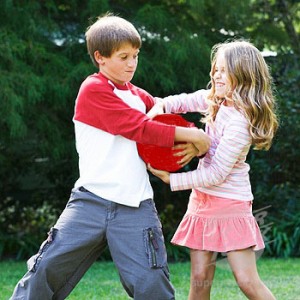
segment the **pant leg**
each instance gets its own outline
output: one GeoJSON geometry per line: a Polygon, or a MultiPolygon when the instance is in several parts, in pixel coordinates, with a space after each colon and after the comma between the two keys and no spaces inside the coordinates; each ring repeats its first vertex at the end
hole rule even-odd
{"type": "Polygon", "coordinates": [[[97,258],[106,245],[106,227],[107,201],[102,203],[99,198],[90,193],[84,193],[77,190],[72,192],[71,197],[65,209],[50,233],[48,238],[41,246],[39,252],[28,261],[28,271],[16,286],[13,294],[10,300],[46,300],[54,299],[58,300],[65,299],[79,281],[90,266],[97,258]]]}
{"type": "Polygon", "coordinates": [[[137,300],[160,300],[175,299],[174,293],[174,289],[169,279],[169,271],[167,263],[167,256],[161,226],[153,200],[147,200],[142,202],[139,208],[128,207],[116,204],[110,219],[108,222],[107,235],[108,243],[112,257],[118,269],[122,283],[125,289],[130,296],[137,300]]]}

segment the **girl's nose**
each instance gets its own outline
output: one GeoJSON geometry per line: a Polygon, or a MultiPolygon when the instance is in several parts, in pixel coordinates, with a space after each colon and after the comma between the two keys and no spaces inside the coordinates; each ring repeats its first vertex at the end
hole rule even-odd
{"type": "Polygon", "coordinates": [[[213,77],[216,78],[220,78],[220,72],[217,71],[215,72],[213,77]]]}

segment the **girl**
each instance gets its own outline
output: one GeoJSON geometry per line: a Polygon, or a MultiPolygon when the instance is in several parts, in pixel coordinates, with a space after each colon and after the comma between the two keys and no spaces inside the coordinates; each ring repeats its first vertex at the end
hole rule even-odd
{"type": "Polygon", "coordinates": [[[249,166],[245,161],[251,145],[258,150],[269,149],[278,125],[275,109],[275,102],[272,91],[272,80],[265,61],[258,49],[248,42],[244,41],[234,41],[217,45],[212,48],[211,63],[211,90],[198,90],[191,94],[182,94],[175,96],[170,96],[163,99],[164,110],[168,113],[182,113],[198,111],[205,115],[202,120],[206,125],[206,133],[211,137],[211,146],[204,158],[200,160],[197,170],[183,173],[175,173],[171,174],[165,171],[157,170],[148,165],[150,171],[170,186],[172,191],[192,189],[187,211],[173,238],[172,243],[190,248],[191,266],[191,278],[189,300],[198,299],[210,299],[210,292],[215,270],[215,257],[214,252],[226,252],[229,263],[237,283],[244,294],[250,299],[275,299],[271,292],[260,279],[256,266],[255,251],[265,248],[261,233],[252,212],[252,195],[249,177],[249,166]]]}

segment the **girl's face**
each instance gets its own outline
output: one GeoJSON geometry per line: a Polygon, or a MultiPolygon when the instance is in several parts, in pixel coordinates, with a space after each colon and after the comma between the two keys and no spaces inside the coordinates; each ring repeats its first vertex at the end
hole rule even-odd
{"type": "Polygon", "coordinates": [[[215,95],[219,98],[225,98],[225,96],[229,96],[231,95],[227,95],[231,88],[228,76],[227,77],[226,66],[225,57],[223,51],[219,52],[216,58],[216,62],[214,70],[213,79],[215,86],[215,95]]]}

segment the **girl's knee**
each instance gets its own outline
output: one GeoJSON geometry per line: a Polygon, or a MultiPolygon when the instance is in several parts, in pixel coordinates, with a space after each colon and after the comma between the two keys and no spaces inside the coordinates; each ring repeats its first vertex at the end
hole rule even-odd
{"type": "Polygon", "coordinates": [[[207,271],[208,270],[198,270],[197,272],[193,272],[191,275],[191,288],[196,289],[208,289],[211,287],[212,283],[211,277],[207,271]]]}
{"type": "Polygon", "coordinates": [[[259,277],[253,276],[246,272],[236,272],[238,273],[234,273],[235,278],[238,285],[242,291],[248,295],[251,294],[255,294],[257,290],[258,290],[262,283],[259,277]]]}

